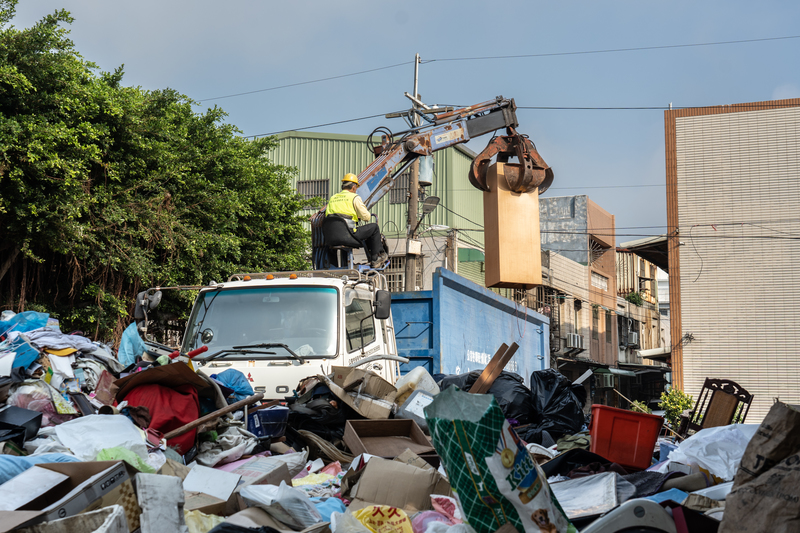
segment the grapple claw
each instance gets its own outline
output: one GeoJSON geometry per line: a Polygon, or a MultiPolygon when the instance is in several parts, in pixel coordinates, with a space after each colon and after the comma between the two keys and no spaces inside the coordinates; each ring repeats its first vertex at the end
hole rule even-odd
{"type": "Polygon", "coordinates": [[[553,171],[543,160],[530,140],[517,132],[513,127],[507,127],[507,135],[494,137],[484,150],[474,159],[470,169],[469,178],[470,183],[477,188],[484,191],[489,191],[486,181],[486,176],[492,157],[497,156],[497,162],[507,163],[510,156],[516,156],[520,163],[506,166],[505,175],[511,190],[518,193],[528,193],[538,188],[540,194],[546,191],[553,180],[553,171]]]}

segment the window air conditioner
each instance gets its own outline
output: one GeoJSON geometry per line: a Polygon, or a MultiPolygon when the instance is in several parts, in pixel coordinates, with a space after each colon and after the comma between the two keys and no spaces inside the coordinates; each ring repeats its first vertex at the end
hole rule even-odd
{"type": "Polygon", "coordinates": [[[578,334],[567,334],[566,341],[566,347],[569,349],[585,349],[583,336],[578,334]]]}

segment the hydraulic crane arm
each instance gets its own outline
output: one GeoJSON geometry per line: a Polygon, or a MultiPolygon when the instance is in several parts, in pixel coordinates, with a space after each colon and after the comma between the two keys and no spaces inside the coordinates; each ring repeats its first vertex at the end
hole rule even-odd
{"type": "MultiPolygon", "coordinates": [[[[505,128],[507,135],[495,136],[484,150],[473,161],[469,175],[470,182],[478,189],[489,191],[486,181],[486,174],[492,158],[496,156],[499,162],[508,162],[509,157],[516,157],[519,163],[506,165],[504,175],[508,187],[516,193],[544,192],[553,180],[553,172],[541,158],[532,142],[514,129],[518,126],[515,101],[500,96],[493,100],[460,109],[436,113],[429,109],[424,112],[433,115],[432,119],[426,118],[428,124],[411,129],[398,138],[386,129],[380,144],[372,148],[376,158],[368,167],[359,174],[357,194],[362,198],[367,209],[371,209],[394,185],[397,177],[418,158],[452,146],[466,142],[473,138],[505,128]]],[[[324,208],[311,217],[312,233],[312,257],[315,269],[330,269],[332,250],[323,233],[324,208]]],[[[334,235],[332,243],[338,239],[334,235]]]]}
{"type": "MultiPolygon", "coordinates": [[[[518,126],[514,100],[497,97],[496,99],[456,110],[434,115],[433,123],[422,127],[396,141],[386,136],[382,137],[382,144],[374,148],[377,157],[373,163],[358,175],[359,186],[357,192],[369,210],[392,188],[396,177],[409,165],[420,156],[427,156],[439,150],[466,142],[473,138],[507,127],[509,135],[501,139],[518,138],[520,145],[529,144],[528,151],[520,150],[520,154],[536,152],[529,141],[515,132],[514,128],[518,126]]],[[[480,172],[484,169],[474,166],[469,179],[477,187],[486,191],[485,180],[480,172]]],[[[541,158],[536,154],[538,161],[531,162],[532,168],[538,163],[547,168],[541,158]]],[[[490,156],[499,153],[496,148],[490,156]]]]}

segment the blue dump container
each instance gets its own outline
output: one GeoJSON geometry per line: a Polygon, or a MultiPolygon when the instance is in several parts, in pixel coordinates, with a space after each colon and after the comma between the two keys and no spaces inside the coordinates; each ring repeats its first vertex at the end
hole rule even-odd
{"type": "Polygon", "coordinates": [[[248,413],[247,426],[247,430],[260,438],[278,438],[284,435],[289,415],[289,408],[281,406],[274,406],[268,408],[252,411],[248,413]]]}

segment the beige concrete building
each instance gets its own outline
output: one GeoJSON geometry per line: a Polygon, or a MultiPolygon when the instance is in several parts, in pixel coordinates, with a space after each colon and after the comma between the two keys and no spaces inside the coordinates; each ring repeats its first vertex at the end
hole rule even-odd
{"type": "Polygon", "coordinates": [[[776,398],[795,404],[800,403],[800,312],[797,304],[800,294],[800,99],[665,111],[665,123],[672,360],[674,385],[697,398],[705,378],[725,378],[733,380],[755,396],[747,422],[759,423],[776,398]]]}

